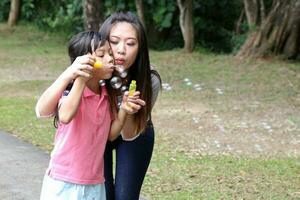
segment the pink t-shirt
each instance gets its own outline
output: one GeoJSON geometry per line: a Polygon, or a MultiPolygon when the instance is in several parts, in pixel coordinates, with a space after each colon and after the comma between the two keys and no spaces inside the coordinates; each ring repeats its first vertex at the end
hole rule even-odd
{"type": "Polygon", "coordinates": [[[51,155],[48,171],[49,176],[56,179],[77,184],[99,184],[104,182],[104,159],[103,157],[112,119],[108,97],[105,87],[102,87],[101,96],[93,92],[87,87],[85,87],[78,110],[73,119],[69,124],[64,124],[60,123],[55,136],[55,145],[51,155]]]}

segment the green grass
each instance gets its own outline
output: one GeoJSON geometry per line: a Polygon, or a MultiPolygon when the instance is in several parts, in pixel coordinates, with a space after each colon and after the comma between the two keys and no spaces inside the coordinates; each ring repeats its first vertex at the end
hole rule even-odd
{"type": "Polygon", "coordinates": [[[52,120],[46,119],[48,120],[38,120],[35,116],[34,108],[36,99],[30,98],[0,98],[0,111],[2,116],[0,125],[1,129],[3,129],[37,146],[39,146],[45,150],[50,150],[52,147],[54,128],[52,125],[52,120]]]}
{"type": "MultiPolygon", "coordinates": [[[[299,63],[290,63],[278,60],[247,60],[242,62],[234,59],[229,55],[217,55],[206,53],[185,54],[179,50],[162,52],[151,51],[150,54],[153,65],[157,67],[162,77],[163,81],[172,84],[172,91],[163,91],[159,97],[158,101],[153,113],[156,126],[156,140],[154,154],[143,187],[143,195],[151,199],[252,199],[300,199],[300,160],[299,153],[292,157],[287,154],[275,155],[243,155],[215,153],[208,153],[196,148],[212,134],[214,129],[208,129],[202,123],[203,128],[198,130],[190,121],[191,117],[200,113],[204,120],[209,120],[205,114],[216,113],[230,119],[225,126],[231,127],[230,120],[237,120],[245,116],[250,118],[254,121],[259,121],[261,116],[269,116],[270,121],[280,125],[278,129],[286,125],[295,129],[283,132],[287,135],[293,135],[299,139],[300,117],[299,111],[300,71],[299,63]],[[189,86],[183,84],[183,78],[188,78],[194,83],[204,84],[202,92],[196,92],[189,86]],[[224,89],[224,95],[216,95],[216,88],[224,89]],[[255,101],[259,101],[261,106],[257,108],[249,106],[255,101]],[[205,107],[206,111],[197,111],[199,103],[205,107]],[[232,108],[237,106],[239,108],[233,112],[232,108]]],[[[0,64],[1,68],[0,77],[0,128],[38,146],[44,150],[51,151],[54,133],[53,119],[37,120],[34,111],[35,104],[39,96],[68,64],[66,41],[58,36],[42,32],[31,26],[21,26],[11,29],[0,23],[0,64]]],[[[236,133],[233,128],[233,135],[239,134],[244,137],[241,130],[236,133]]]]}
{"type": "MultiPolygon", "coordinates": [[[[144,187],[146,192],[150,194],[153,199],[230,199],[296,199],[299,195],[299,179],[300,161],[292,159],[266,159],[260,158],[256,159],[246,158],[235,158],[228,156],[206,156],[190,157],[179,152],[175,153],[169,152],[169,154],[162,153],[154,156],[144,187]]],[[[164,152],[164,150],[159,148],[155,151],[164,152]]]]}

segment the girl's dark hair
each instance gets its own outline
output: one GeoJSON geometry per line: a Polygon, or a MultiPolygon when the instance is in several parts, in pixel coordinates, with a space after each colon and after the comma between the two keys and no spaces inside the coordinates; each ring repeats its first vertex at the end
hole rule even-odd
{"type": "MultiPolygon", "coordinates": [[[[78,56],[81,56],[90,53],[92,54],[97,48],[102,46],[105,44],[106,38],[105,36],[101,36],[99,32],[91,31],[85,31],[77,34],[73,36],[70,40],[68,44],[68,52],[70,60],[72,64],[78,56]]],[[[110,104],[111,110],[113,113],[117,108],[117,98],[115,93],[109,83],[108,80],[104,80],[106,81],[106,87],[110,104]]],[[[59,118],[58,114],[58,110],[56,110],[56,112],[54,120],[54,125],[57,129],[58,125],[59,118]]],[[[73,81],[69,83],[65,91],[67,93],[70,91],[73,85],[73,81]]]]}
{"type": "MultiPolygon", "coordinates": [[[[132,25],[135,29],[137,33],[139,47],[137,56],[135,61],[133,65],[129,68],[128,75],[128,83],[130,83],[132,79],[137,81],[137,89],[141,94],[141,99],[146,100],[146,106],[142,107],[136,115],[135,113],[135,119],[138,125],[138,132],[142,131],[146,126],[148,117],[151,117],[152,101],[151,103],[152,95],[152,88],[151,77],[152,71],[150,68],[150,63],[148,47],[147,39],[145,31],[143,26],[138,17],[130,12],[126,12],[120,11],[112,14],[105,20],[101,27],[99,31],[101,35],[105,36],[109,41],[109,35],[112,27],[119,22],[126,22],[132,25]]],[[[160,78],[157,72],[153,73],[160,79],[160,78]]]]}
{"type": "Polygon", "coordinates": [[[77,34],[70,39],[68,46],[68,52],[70,59],[71,63],[73,63],[78,56],[80,56],[84,55],[88,53],[93,53],[93,50],[96,50],[99,46],[103,46],[105,43],[105,39],[102,39],[100,33],[93,31],[85,31],[77,34]]]}

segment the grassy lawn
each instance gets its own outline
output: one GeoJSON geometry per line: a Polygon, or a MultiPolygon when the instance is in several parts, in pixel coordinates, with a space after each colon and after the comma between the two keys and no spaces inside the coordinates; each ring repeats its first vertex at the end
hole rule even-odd
{"type": "MultiPolygon", "coordinates": [[[[228,55],[218,55],[202,52],[186,54],[178,50],[160,52],[150,51],[151,61],[161,74],[165,86],[170,85],[160,95],[154,109],[153,118],[156,131],[156,140],[154,154],[143,187],[143,195],[151,199],[275,199],[300,199],[300,64],[296,62],[286,62],[274,59],[239,61],[228,55]]],[[[65,40],[56,35],[42,32],[33,27],[23,25],[9,30],[5,25],[0,24],[0,128],[23,139],[47,151],[51,151],[54,131],[52,119],[37,120],[34,111],[35,104],[39,96],[68,65],[68,60],[65,40]]]]}

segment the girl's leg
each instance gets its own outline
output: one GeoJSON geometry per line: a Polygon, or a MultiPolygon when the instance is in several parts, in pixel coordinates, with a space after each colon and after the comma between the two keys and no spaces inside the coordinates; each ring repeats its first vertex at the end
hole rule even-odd
{"type": "Polygon", "coordinates": [[[108,200],[113,200],[115,199],[114,195],[115,191],[113,175],[112,163],[113,163],[112,159],[113,159],[112,153],[113,149],[113,143],[108,141],[106,145],[106,147],[104,155],[104,172],[105,180],[106,198],[108,200]]]}
{"type": "Polygon", "coordinates": [[[154,132],[153,127],[150,121],[144,133],[142,133],[139,137],[132,141],[123,141],[117,145],[116,150],[116,164],[115,187],[115,200],[138,200],[143,181],[152,156],[154,141],[154,132]]]}

